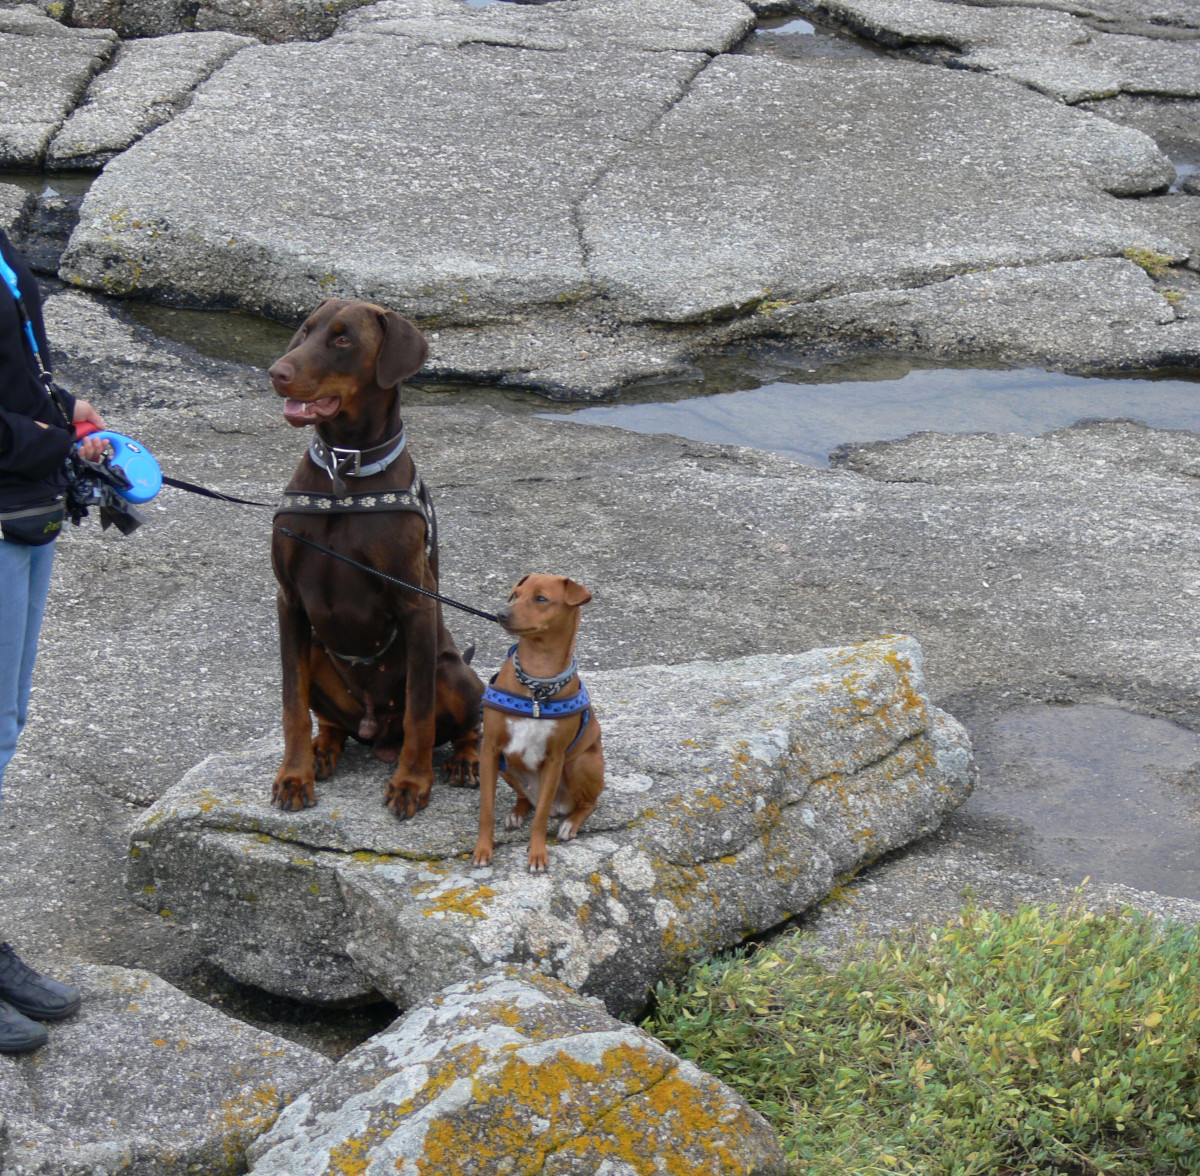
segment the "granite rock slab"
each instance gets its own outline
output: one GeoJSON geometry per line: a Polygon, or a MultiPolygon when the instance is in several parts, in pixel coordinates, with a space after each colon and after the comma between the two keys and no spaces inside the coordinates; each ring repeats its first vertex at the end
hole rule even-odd
{"type": "Polygon", "coordinates": [[[1176,293],[1169,299],[1145,270],[1127,259],[1108,258],[1037,266],[992,269],[909,290],[857,293],[772,311],[771,330],[847,353],[864,345],[886,350],[910,348],[926,356],[952,360],[965,354],[1002,363],[1065,366],[1076,372],[1112,372],[1123,368],[1186,367],[1200,365],[1200,326],[1176,293]]]}
{"type": "Polygon", "coordinates": [[[475,42],[552,51],[583,50],[604,44],[613,52],[641,51],[722,53],[734,47],[756,25],[753,13],[739,0],[557,0],[544,4],[498,3],[472,9],[458,0],[383,0],[342,17],[338,32],[386,33],[408,37],[420,43],[455,48],[475,42]]]}
{"type": "Polygon", "coordinates": [[[19,232],[35,203],[35,197],[25,189],[16,185],[4,183],[0,185],[0,228],[11,236],[19,232]]]}
{"type": "Polygon", "coordinates": [[[315,809],[285,814],[268,806],[280,748],[273,738],[203,762],[151,808],[131,836],[128,884],[136,902],[196,930],[212,960],[233,977],[278,993],[320,1003],[356,1000],[378,991],[403,1007],[501,963],[529,961],[623,1016],[641,1008],[655,983],[707,955],[781,923],[827,894],[839,876],[932,829],[970,791],[969,746],[961,726],[925,702],[921,650],[911,639],[884,638],[852,647],[804,654],[588,674],[588,684],[604,729],[607,791],[577,841],[552,847],[550,874],[530,877],[526,870],[527,831],[505,832],[501,798],[496,860],[480,870],[469,863],[478,825],[476,790],[440,788],[419,818],[400,824],[380,805],[386,773],[364,756],[319,785],[315,809]]]}
{"type": "Polygon", "coordinates": [[[0,1056],[0,1097],[7,1133],[0,1137],[0,1170],[7,1176],[188,1176],[201,1171],[208,1176],[231,1176],[244,1171],[246,1146],[271,1126],[284,1106],[331,1069],[331,1063],[316,1053],[230,1018],[189,997],[149,972],[75,963],[52,973],[82,988],[84,1000],[78,1015],[51,1026],[49,1043],[33,1054],[0,1056]]]}
{"type": "Polygon", "coordinates": [[[463,1156],[480,1176],[540,1172],[550,1176],[647,1176],[683,1172],[717,1176],[783,1176],[787,1163],[768,1125],[740,1096],[639,1029],[612,1019],[598,1006],[548,978],[500,971],[440,992],[345,1057],[327,1077],[296,1101],[252,1148],[252,1176],[321,1176],[332,1171],[447,1172],[463,1170],[463,1156]]]}
{"type": "Polygon", "coordinates": [[[79,30],[67,28],[28,4],[13,8],[0,8],[0,167],[16,171],[38,168],[58,127],[76,105],[91,80],[117,48],[117,36],[109,30],[79,30]]]}
{"type": "Polygon", "coordinates": [[[61,272],[68,280],[114,294],[134,294],[191,306],[232,305],[289,320],[302,317],[325,296],[368,297],[413,315],[461,323],[504,317],[523,307],[571,305],[595,296],[573,212],[588,182],[672,102],[707,57],[696,53],[609,54],[520,50],[481,44],[455,50],[419,45],[403,37],[374,35],[256,48],[240,53],[198,90],[188,109],[111,162],[90,190],[61,272]],[[304,118],[280,116],[301,109],[304,118]]]}
{"type": "Polygon", "coordinates": [[[38,7],[71,26],[113,29],[123,38],[132,39],[198,31],[225,31],[249,35],[265,41],[316,40],[330,36],[341,14],[370,0],[38,0],[38,7]]]}
{"type": "MultiPolygon", "coordinates": [[[[1120,31],[1124,23],[1085,22],[1079,18],[1087,7],[1058,12],[1042,6],[993,6],[952,3],[947,0],[819,0],[806,10],[818,19],[844,26],[858,34],[894,47],[933,46],[947,53],[948,64],[995,73],[1069,103],[1110,97],[1122,92],[1188,97],[1200,96],[1200,39],[1166,39],[1167,29],[1159,24],[1157,36],[1129,35],[1120,31]],[[1098,31],[1105,26],[1119,31],[1098,31]]],[[[1200,23],[1193,8],[1190,23],[1194,30],[1200,23]]]]}
{"type": "Polygon", "coordinates": [[[1174,168],[1143,133],[1066,108],[997,78],[888,61],[786,63],[753,56],[716,58],[654,130],[609,168],[583,205],[582,220],[593,274],[630,313],[671,322],[728,317],[768,306],[874,288],[921,285],[970,269],[1117,254],[1143,244],[1177,256],[1187,251],[1166,234],[1149,231],[1133,202],[1113,199],[1163,187],[1174,179],[1174,168]],[[712,165],[729,142],[746,144],[733,168],[712,165]]]}
{"type": "Polygon", "coordinates": [[[59,129],[48,147],[46,162],[48,168],[98,169],[149,131],[174,117],[190,100],[193,89],[236,52],[257,42],[225,32],[180,34],[127,41],[119,47],[110,66],[92,80],[82,102],[59,129]]]}

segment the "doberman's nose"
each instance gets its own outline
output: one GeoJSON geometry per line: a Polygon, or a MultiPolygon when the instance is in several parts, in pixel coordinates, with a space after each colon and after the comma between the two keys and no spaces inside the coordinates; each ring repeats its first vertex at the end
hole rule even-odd
{"type": "Polygon", "coordinates": [[[295,376],[295,368],[284,360],[277,360],[268,370],[268,374],[273,384],[286,386],[291,383],[295,376]]]}

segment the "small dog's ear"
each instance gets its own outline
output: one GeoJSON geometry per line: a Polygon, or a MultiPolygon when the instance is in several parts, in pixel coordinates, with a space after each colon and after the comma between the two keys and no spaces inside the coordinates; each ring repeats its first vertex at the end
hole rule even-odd
{"type": "Polygon", "coordinates": [[[584,605],[592,600],[592,595],[587,588],[570,579],[564,577],[563,582],[565,593],[565,601],[568,606],[577,607],[584,605]]]}
{"type": "Polygon", "coordinates": [[[376,381],[382,387],[393,387],[419,370],[423,365],[428,354],[428,343],[414,324],[392,311],[380,311],[377,316],[384,331],[384,339],[378,356],[376,368],[376,381]]]}
{"type": "Polygon", "coordinates": [[[530,578],[530,574],[526,574],[519,579],[514,586],[514,590],[519,587],[523,584],[530,578]]]}

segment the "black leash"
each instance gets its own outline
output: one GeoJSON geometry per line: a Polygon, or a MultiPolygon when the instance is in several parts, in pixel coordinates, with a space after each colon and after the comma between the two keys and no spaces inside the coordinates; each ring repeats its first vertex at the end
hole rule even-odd
{"type": "Polygon", "coordinates": [[[274,505],[239,498],[208,489],[188,482],[172,478],[164,475],[162,479],[163,484],[195,494],[213,499],[236,504],[247,505],[270,508],[274,505]]]}
{"type": "Polygon", "coordinates": [[[342,561],[360,570],[378,577],[406,589],[492,622],[499,624],[499,619],[496,615],[479,610],[451,599],[435,592],[429,591],[371,567],[303,536],[299,535],[287,528],[281,526],[277,528],[282,535],[305,544],[329,556],[342,561]]]}
{"type": "MultiPolygon", "coordinates": [[[[280,526],[278,531],[285,536],[303,543],[331,557],[342,561],[362,571],[380,578],[408,590],[433,599],[439,602],[489,621],[499,624],[499,618],[494,614],[482,611],[437,593],[429,591],[362,563],[296,533],[285,527],[280,526]]],[[[234,504],[273,508],[274,504],[268,504],[227,495],[198,485],[163,475],[163,483],[178,489],[209,498],[234,504]]]]}

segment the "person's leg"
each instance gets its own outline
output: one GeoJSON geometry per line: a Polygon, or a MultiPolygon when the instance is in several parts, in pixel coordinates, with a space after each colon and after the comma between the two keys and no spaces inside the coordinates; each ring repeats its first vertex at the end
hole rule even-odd
{"type": "MultiPolygon", "coordinates": [[[[0,784],[26,721],[33,671],[53,561],[54,543],[33,547],[0,540],[0,784]]],[[[79,990],[41,975],[23,963],[6,943],[0,943],[0,1053],[26,1052],[46,1042],[46,1029],[29,1018],[48,1020],[69,1016],[80,1006],[79,990]]]]}
{"type": "Polygon", "coordinates": [[[4,772],[15,751],[26,708],[21,702],[23,674],[30,603],[30,583],[33,564],[33,547],[0,540],[0,787],[3,782],[4,772]]]}

